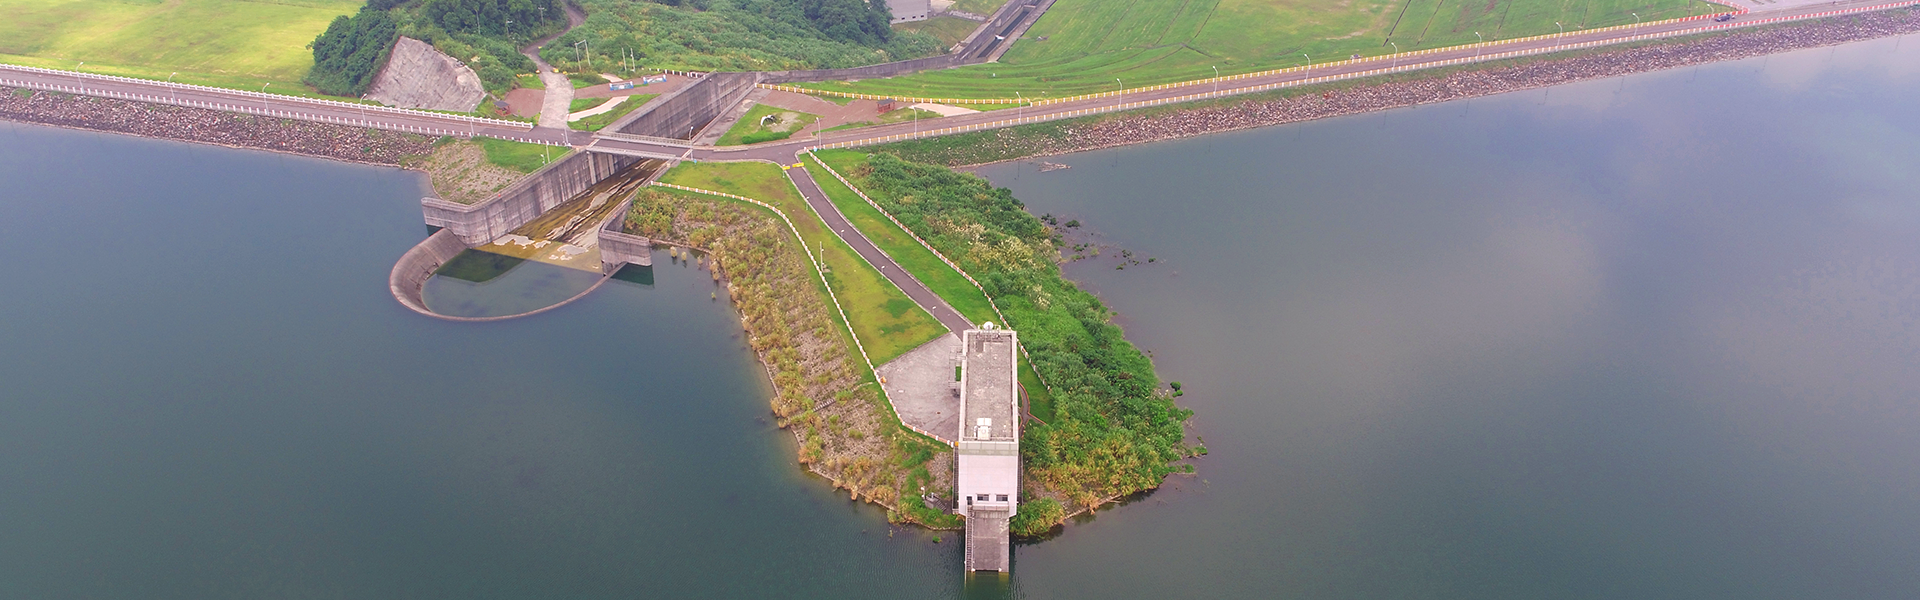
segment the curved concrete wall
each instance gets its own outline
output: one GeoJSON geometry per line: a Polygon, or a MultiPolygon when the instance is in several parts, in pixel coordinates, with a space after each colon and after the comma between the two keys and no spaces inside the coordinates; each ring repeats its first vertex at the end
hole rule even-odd
{"type": "Polygon", "coordinates": [[[469,248],[452,230],[442,229],[407,251],[396,264],[390,274],[390,291],[401,303],[417,312],[433,316],[441,316],[434,313],[425,306],[422,297],[423,285],[443,263],[469,248]]]}

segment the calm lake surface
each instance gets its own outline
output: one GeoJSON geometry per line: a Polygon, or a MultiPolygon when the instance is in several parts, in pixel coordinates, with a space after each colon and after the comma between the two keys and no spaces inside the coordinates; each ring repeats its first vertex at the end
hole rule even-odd
{"type": "MultiPolygon", "coordinates": [[[[1413,109],[1050,159],[1076,168],[1041,174],[1029,163],[983,169],[1039,211],[1081,220],[1102,242],[1157,261],[1115,271],[1115,248],[1068,270],[1107,298],[1168,379],[1183,381],[1211,456],[1161,490],[1017,552],[1012,595],[1033,598],[1916,598],[1920,583],[1920,180],[1920,50],[1890,40],[1413,109]]],[[[389,168],[10,124],[0,134],[0,315],[0,598],[950,598],[995,591],[962,583],[957,539],[887,526],[880,511],[850,502],[794,467],[791,437],[768,424],[765,378],[705,273],[658,258],[650,286],[615,281],[577,303],[532,318],[489,324],[444,323],[411,314],[386,292],[392,262],[420,238],[421,177],[389,168]]],[[[471,290],[457,300],[475,313],[494,309],[471,290]]]]}

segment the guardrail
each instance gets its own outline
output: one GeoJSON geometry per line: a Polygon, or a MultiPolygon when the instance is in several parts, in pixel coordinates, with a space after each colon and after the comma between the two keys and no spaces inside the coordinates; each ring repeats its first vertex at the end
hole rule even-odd
{"type": "MultiPolygon", "coordinates": [[[[1709,31],[1774,23],[1821,18],[1903,7],[1920,7],[1916,0],[1901,1],[1801,15],[1786,16],[1740,22],[1717,23],[1713,25],[1624,37],[1486,54],[1301,79],[1158,99],[1123,103],[1027,117],[1022,117],[908,133],[819,144],[801,149],[806,153],[819,149],[845,148],[943,136],[967,132],[1064,119],[1164,105],[1326,83],[1449,66],[1493,61],[1704,33],[1709,31]]],[[[1234,78],[1254,77],[1250,74],[1234,78]]]]}
{"type": "MultiPolygon", "coordinates": [[[[818,164],[901,230],[976,287],[987,301],[1003,326],[1011,327],[1004,314],[990,295],[985,292],[983,286],[965,270],[907,227],[888,211],[878,204],[836,170],[815,155],[809,149],[806,153],[811,160],[818,164]]],[[[1039,377],[1038,371],[1034,368],[1034,376],[1052,393],[1052,387],[1039,377]]],[[[1026,348],[1021,343],[1020,348],[1023,357],[1027,358],[1030,367],[1032,362],[1026,348]]],[[[880,249],[876,243],[875,248],[880,249]]]]}
{"type": "Polygon", "coordinates": [[[672,138],[613,132],[597,132],[596,137],[616,140],[620,140],[681,148],[693,148],[692,141],[672,138]]]}
{"type": "MultiPolygon", "coordinates": [[[[1365,63],[1396,62],[1405,58],[1469,49],[1486,49],[1514,44],[1708,19],[1715,15],[1695,15],[1686,17],[1500,40],[1395,53],[1384,55],[1334,61],[1313,65],[1290,67],[1102,92],[1047,99],[996,98],[976,99],[910,97],[823,90],[763,83],[764,88],[801,93],[876,100],[891,98],[899,101],[950,104],[1026,104],[1037,106],[1119,96],[1180,87],[1199,86],[1299,72],[1310,73],[1313,68],[1335,68],[1365,63]]],[[[1814,14],[1725,23],[1685,30],[1690,33],[1784,21],[1826,17],[1916,4],[1910,0],[1865,7],[1830,11],[1814,14]]],[[[1728,1],[1713,2],[1729,7],[1735,15],[1747,15],[1751,10],[1728,1]]],[[[1608,44],[1644,38],[1639,36],[1609,39],[1608,44]]],[[[1662,34],[1646,34],[1667,37],[1680,34],[1675,31],[1662,34]]],[[[1564,48],[1571,45],[1557,45],[1553,48],[1564,48]]]]}
{"type": "MultiPolygon", "coordinates": [[[[819,262],[791,219],[780,209],[766,202],[734,194],[661,182],[653,182],[652,185],[743,201],[763,207],[777,214],[789,228],[807,256],[823,286],[828,292],[829,296],[855,344],[863,360],[877,381],[879,377],[876,369],[839,301],[819,262]]],[[[897,419],[903,425],[914,431],[937,440],[941,438],[903,420],[897,419]]]]}
{"type": "MultiPolygon", "coordinates": [[[[272,102],[347,110],[358,110],[369,117],[363,120],[372,121],[371,114],[441,119],[475,127],[480,126],[524,129],[530,131],[534,126],[530,123],[356,103],[197,85],[18,65],[0,64],[0,72],[13,71],[74,78],[76,85],[49,84],[9,78],[1,80],[15,86],[100,96],[126,98],[132,96],[160,99],[144,101],[186,106],[173,96],[158,96],[85,88],[87,80],[108,82],[129,83],[178,91],[221,94],[272,102]]],[[[226,104],[201,101],[201,106],[226,104]]]]}

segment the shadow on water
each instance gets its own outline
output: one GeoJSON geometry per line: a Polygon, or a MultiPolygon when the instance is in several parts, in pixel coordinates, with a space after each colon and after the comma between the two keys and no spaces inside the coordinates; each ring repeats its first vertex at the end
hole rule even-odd
{"type": "Polygon", "coordinates": [[[983,571],[981,572],[969,572],[964,575],[964,589],[962,597],[968,600],[1000,600],[1014,597],[1010,573],[983,571]]]}
{"type": "MultiPolygon", "coordinates": [[[[422,297],[428,308],[439,314],[458,317],[487,317],[520,314],[558,304],[588,289],[601,279],[600,273],[538,262],[487,255],[490,257],[471,259],[455,274],[443,271],[428,279],[423,286],[422,297]]],[[[468,251],[449,261],[450,265],[466,256],[485,253],[468,251]]]]}
{"type": "Polygon", "coordinates": [[[484,283],[501,276],[519,266],[525,259],[481,251],[468,250],[460,253],[445,263],[435,272],[435,276],[448,277],[475,283],[484,283]]]}
{"type": "Polygon", "coordinates": [[[654,287],[654,274],[652,265],[647,266],[627,264],[613,275],[613,280],[649,287],[654,287]]]}

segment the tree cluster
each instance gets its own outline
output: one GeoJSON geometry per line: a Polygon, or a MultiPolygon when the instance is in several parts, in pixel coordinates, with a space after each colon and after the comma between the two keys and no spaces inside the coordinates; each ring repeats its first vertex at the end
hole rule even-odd
{"type": "Polygon", "coordinates": [[[587,21],[542,50],[543,59],[561,68],[578,71],[612,72],[616,65],[693,70],[775,70],[850,67],[938,54],[943,45],[926,34],[893,32],[889,26],[891,16],[883,0],[579,0],[588,13],[587,21]]]}
{"type": "MultiPolygon", "coordinates": [[[[553,0],[426,0],[420,7],[420,13],[440,28],[450,33],[469,33],[506,38],[513,28],[526,33],[550,20],[565,20],[564,8],[553,0]]],[[[394,0],[370,0],[374,2],[389,2],[394,0]]]]}
{"type": "Polygon", "coordinates": [[[344,16],[336,18],[325,31],[310,44],[314,55],[314,64],[304,81],[324,93],[339,96],[358,96],[364,93],[386,60],[398,35],[397,25],[388,11],[367,6],[351,17],[344,16]]]}

